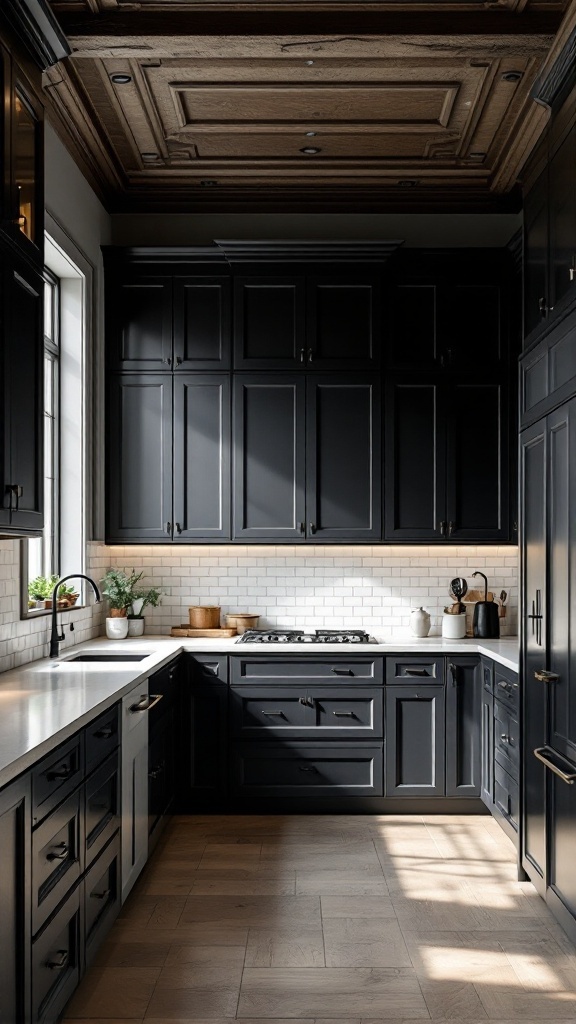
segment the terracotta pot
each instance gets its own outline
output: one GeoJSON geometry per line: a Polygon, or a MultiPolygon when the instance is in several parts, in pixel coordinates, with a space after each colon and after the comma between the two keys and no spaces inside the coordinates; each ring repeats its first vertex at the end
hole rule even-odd
{"type": "Polygon", "coordinates": [[[189,608],[189,619],[190,627],[196,629],[215,629],[220,627],[220,616],[221,610],[219,606],[193,606],[189,608]]]}
{"type": "Polygon", "coordinates": [[[125,618],[127,615],[127,610],[125,609],[110,608],[109,617],[114,618],[125,618]]]}

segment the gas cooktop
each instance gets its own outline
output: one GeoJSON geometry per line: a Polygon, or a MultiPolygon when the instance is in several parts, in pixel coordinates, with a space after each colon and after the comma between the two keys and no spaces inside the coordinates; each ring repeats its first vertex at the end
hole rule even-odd
{"type": "Polygon", "coordinates": [[[237,643],[257,643],[261,644],[274,643],[340,644],[376,643],[377,642],[363,630],[317,630],[313,633],[308,633],[301,629],[291,630],[283,630],[248,630],[238,638],[237,643]]]}

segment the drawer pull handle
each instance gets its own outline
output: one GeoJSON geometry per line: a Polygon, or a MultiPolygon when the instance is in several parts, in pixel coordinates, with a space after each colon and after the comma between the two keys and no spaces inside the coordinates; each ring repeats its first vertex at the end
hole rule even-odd
{"type": "Polygon", "coordinates": [[[298,770],[301,772],[308,773],[317,773],[318,769],[316,767],[312,766],[299,766],[298,770]]]}
{"type": "Polygon", "coordinates": [[[65,765],[60,768],[47,773],[47,780],[50,781],[60,780],[64,780],[70,777],[72,773],[72,767],[69,765],[65,765]]]}
{"type": "Polygon", "coordinates": [[[357,717],[353,711],[333,711],[333,715],[337,717],[346,717],[355,718],[357,717]]]}
{"type": "Polygon", "coordinates": [[[65,843],[61,843],[54,847],[53,851],[47,855],[46,859],[49,861],[59,860],[62,861],[66,860],[70,855],[70,851],[69,846],[65,843]],[[58,850],[61,852],[54,852],[58,850]]]}
{"type": "Polygon", "coordinates": [[[69,952],[65,950],[59,950],[55,959],[46,961],[46,967],[52,970],[63,970],[68,965],[69,959],[69,952]]]}
{"type": "Polygon", "coordinates": [[[154,707],[163,698],[163,694],[158,695],[154,694],[152,694],[130,707],[130,711],[133,713],[147,711],[154,707]]]}
{"type": "Polygon", "coordinates": [[[411,676],[424,677],[428,677],[429,673],[427,669],[420,669],[412,668],[406,671],[406,675],[411,676]]]}
{"type": "Polygon", "coordinates": [[[269,717],[280,717],[285,718],[285,715],[283,711],[264,711],[263,709],[262,714],[269,717]]]}
{"type": "Polygon", "coordinates": [[[110,889],[107,889],[102,892],[90,892],[90,898],[101,900],[105,899],[110,895],[111,891],[110,889]]]}
{"type": "Polygon", "coordinates": [[[332,666],[331,671],[334,675],[345,676],[354,676],[353,670],[349,669],[339,669],[332,666]]]}
{"type": "Polygon", "coordinates": [[[510,743],[510,737],[509,735],[504,733],[505,734],[501,734],[501,740],[507,744],[509,745],[510,743]]]}
{"type": "Polygon", "coordinates": [[[548,683],[559,681],[560,675],[556,673],[544,670],[536,670],[534,674],[536,680],[548,683]]]}
{"type": "Polygon", "coordinates": [[[113,734],[114,730],[112,726],[108,726],[99,730],[94,733],[94,736],[99,739],[106,739],[110,738],[113,734]]]}
{"type": "Polygon", "coordinates": [[[563,771],[561,767],[550,760],[550,755],[560,758],[560,756],[548,748],[544,747],[534,749],[534,755],[548,768],[569,785],[573,785],[576,780],[576,771],[569,772],[563,771]]]}

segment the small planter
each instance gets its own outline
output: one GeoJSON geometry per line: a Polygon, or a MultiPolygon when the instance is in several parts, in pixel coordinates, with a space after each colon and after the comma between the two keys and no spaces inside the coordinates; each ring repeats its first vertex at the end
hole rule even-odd
{"type": "Polygon", "coordinates": [[[45,609],[46,605],[46,601],[43,599],[29,599],[29,610],[41,610],[45,609]]]}
{"type": "Polygon", "coordinates": [[[128,620],[126,616],[117,615],[113,616],[111,616],[106,618],[106,636],[110,639],[123,639],[127,637],[128,633],[128,620]]]}
{"type": "Polygon", "coordinates": [[[128,616],[127,620],[128,626],[128,637],[139,637],[144,634],[145,622],[145,618],[142,616],[128,616]]]}

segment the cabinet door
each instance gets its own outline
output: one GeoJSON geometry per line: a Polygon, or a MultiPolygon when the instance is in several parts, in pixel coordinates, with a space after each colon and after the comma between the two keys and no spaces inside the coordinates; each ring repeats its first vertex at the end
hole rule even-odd
{"type": "Polygon", "coordinates": [[[482,672],[479,658],[449,657],[447,668],[446,699],[446,796],[477,797],[481,795],[481,732],[480,713],[482,686],[482,672]]]}
{"type": "Polygon", "coordinates": [[[509,417],[507,387],[501,383],[453,382],[446,392],[447,467],[446,472],[447,493],[446,516],[448,521],[447,536],[455,541],[507,541],[510,533],[509,512],[510,473],[509,468],[509,417]]]}
{"type": "Polygon", "coordinates": [[[392,338],[387,350],[387,362],[398,369],[416,367],[421,370],[433,370],[440,366],[440,341],[437,330],[438,290],[437,284],[431,281],[401,281],[394,285],[392,296],[392,338]]]}
{"type": "Polygon", "coordinates": [[[230,379],[228,375],[178,374],[174,379],[174,539],[186,543],[202,540],[230,538],[230,379]]]}
{"type": "Polygon", "coordinates": [[[149,852],[157,842],[175,798],[175,785],[176,751],[175,740],[177,724],[175,706],[169,705],[168,710],[159,717],[150,728],[148,757],[149,779],[148,799],[149,821],[149,852]]]}
{"type": "Polygon", "coordinates": [[[177,276],[173,282],[174,324],[174,366],[183,370],[226,370],[230,364],[231,323],[230,316],[230,279],[226,277],[195,276],[182,278],[177,276]]]}
{"type": "Polygon", "coordinates": [[[172,520],[172,375],[137,375],[113,375],[109,380],[107,438],[108,465],[107,526],[106,533],[108,541],[119,543],[124,541],[167,542],[171,540],[172,520]]]}
{"type": "Polygon", "coordinates": [[[147,860],[148,850],[148,716],[146,710],[138,710],[148,705],[148,684],[147,679],[139,688],[122,699],[122,745],[121,749],[122,767],[122,903],[126,899],[147,860]]]}
{"type": "Polygon", "coordinates": [[[446,534],[445,484],[446,478],[445,430],[441,388],[434,380],[405,377],[390,381],[385,398],[386,472],[384,493],[385,523],[385,539],[405,541],[421,540],[440,541],[446,534]]]}
{"type": "Polygon", "coordinates": [[[491,810],[494,803],[494,728],[493,709],[494,699],[492,693],[483,688],[481,698],[480,722],[481,734],[480,740],[481,744],[481,785],[480,796],[484,804],[491,810]]]}
{"type": "MultiPolygon", "coordinates": [[[[570,638],[572,624],[576,623],[576,400],[572,400],[547,418],[548,441],[549,492],[548,513],[549,570],[548,645],[548,669],[559,677],[554,682],[546,683],[528,680],[529,685],[542,687],[549,696],[549,731],[548,742],[552,748],[576,764],[576,672],[570,638]]],[[[543,661],[539,668],[547,667],[543,661]]]]}
{"type": "Polygon", "coordinates": [[[546,870],[546,792],[545,768],[535,757],[533,751],[547,743],[546,729],[547,695],[545,684],[536,681],[534,672],[545,667],[547,638],[546,543],[547,475],[546,471],[548,456],[545,423],[539,423],[521,435],[521,496],[520,505],[523,511],[521,527],[521,578],[523,582],[521,600],[521,642],[523,651],[524,705],[523,741],[524,760],[522,805],[523,851],[523,866],[538,889],[542,892],[546,870]]]}
{"type": "Polygon", "coordinates": [[[106,312],[106,328],[109,366],[113,369],[136,372],[141,371],[169,371],[172,367],[172,280],[169,276],[134,275],[118,280],[118,268],[112,265],[107,275],[106,312]]]}
{"type": "Polygon", "coordinates": [[[235,278],[234,287],[234,364],[236,369],[263,369],[274,370],[295,368],[304,365],[306,356],[305,317],[305,289],[304,278],[252,276],[235,278]]]}
{"type": "Polygon", "coordinates": [[[421,687],[387,686],[385,696],[385,721],[386,753],[385,796],[443,796],[445,787],[445,692],[444,687],[434,684],[424,683],[421,687]]]}
{"type": "Polygon", "coordinates": [[[288,376],[237,376],[235,381],[234,432],[235,486],[234,509],[234,539],[303,540],[305,524],[305,379],[288,376]]]}
{"type": "Polygon", "coordinates": [[[2,909],[0,916],[0,1021],[12,1024],[27,1024],[30,1018],[30,937],[31,891],[30,865],[31,861],[30,782],[29,777],[24,777],[0,791],[0,863],[2,867],[0,874],[0,905],[2,909]]]}
{"type": "Polygon", "coordinates": [[[381,302],[381,283],[376,274],[364,273],[352,270],[347,275],[337,274],[331,276],[313,277],[307,278],[307,329],[306,346],[307,364],[309,368],[327,370],[367,370],[377,368],[380,362],[382,331],[380,310],[381,302]]]}
{"type": "Polygon", "coordinates": [[[548,173],[546,170],[524,199],[524,337],[528,337],[533,331],[541,326],[546,317],[548,304],[548,173]]]}
{"type": "MultiPolygon", "coordinates": [[[[576,848],[576,787],[567,783],[549,770],[550,802],[549,825],[550,838],[548,902],[555,911],[559,900],[564,913],[563,917],[558,915],[560,921],[566,918],[566,909],[571,916],[570,922],[573,927],[573,920],[576,916],[576,873],[574,869],[574,852],[576,848]]],[[[570,772],[570,766],[564,765],[564,770],[570,772]]]]}
{"type": "Polygon", "coordinates": [[[362,540],[381,539],[381,521],[380,392],[377,378],[348,376],[343,380],[338,377],[307,377],[307,444],[306,489],[307,533],[309,538],[362,540]]]}
{"type": "Polygon", "coordinates": [[[14,267],[5,269],[4,315],[5,319],[4,349],[6,362],[5,379],[5,460],[3,490],[3,517],[5,524],[7,510],[11,529],[38,532],[43,525],[43,279],[19,263],[14,267]]]}
{"type": "Polygon", "coordinates": [[[16,63],[12,60],[11,133],[10,175],[11,195],[11,222],[8,229],[13,239],[31,259],[42,265],[44,246],[44,175],[43,168],[44,136],[43,127],[44,113],[41,104],[36,100],[34,90],[16,63]]]}
{"type": "Polygon", "coordinates": [[[572,290],[576,267],[576,183],[574,177],[574,167],[576,167],[576,127],[568,135],[550,161],[549,168],[550,268],[550,305],[555,308],[567,293],[572,290]]]}
{"type": "Polygon", "coordinates": [[[185,739],[182,752],[182,769],[181,792],[182,810],[193,813],[195,808],[203,806],[213,807],[215,803],[225,800],[227,793],[227,761],[228,755],[227,740],[228,686],[218,682],[200,681],[198,670],[194,669],[184,695],[184,705],[185,739]]]}
{"type": "Polygon", "coordinates": [[[466,282],[453,282],[443,288],[440,303],[438,330],[441,344],[443,365],[448,369],[477,372],[479,363],[494,369],[502,362],[507,352],[502,304],[502,290],[497,282],[466,282]]]}

